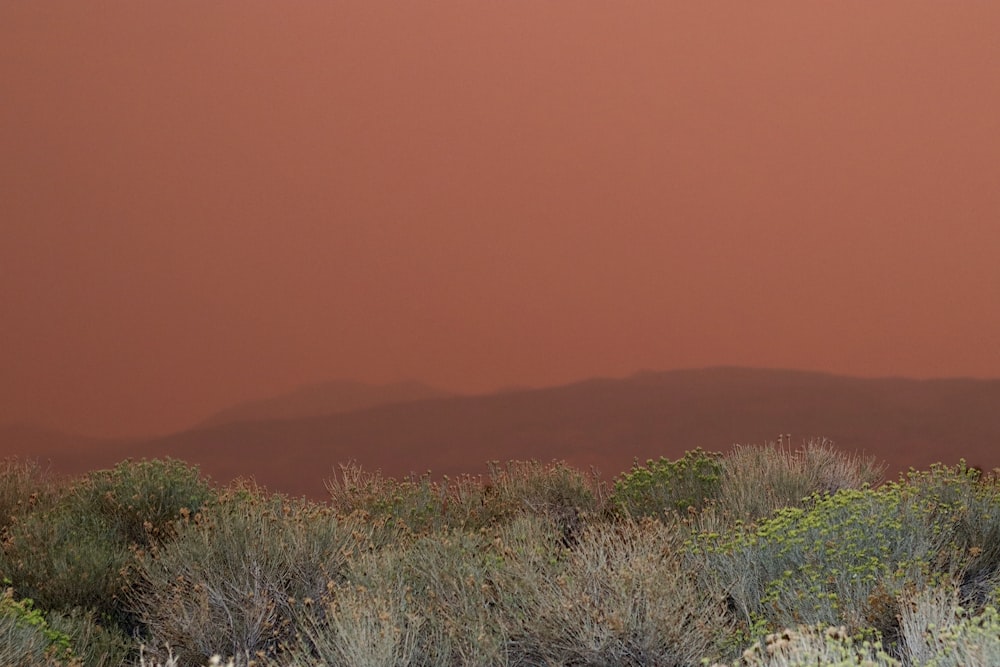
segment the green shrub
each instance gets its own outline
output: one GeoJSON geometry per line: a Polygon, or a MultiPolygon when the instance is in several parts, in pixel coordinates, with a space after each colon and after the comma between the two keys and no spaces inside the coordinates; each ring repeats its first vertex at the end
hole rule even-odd
{"type": "MultiPolygon", "coordinates": [[[[339,590],[334,600],[356,606],[370,592],[375,592],[381,604],[390,606],[397,651],[405,652],[415,664],[441,666],[460,664],[471,667],[501,664],[504,647],[503,629],[490,605],[494,602],[493,583],[500,578],[495,548],[484,533],[471,533],[457,530],[422,536],[412,543],[389,551],[377,558],[363,558],[352,564],[348,574],[348,584],[355,591],[365,591],[361,597],[339,590]]],[[[355,633],[359,626],[349,626],[349,635],[355,633]]],[[[349,645],[359,646],[356,637],[349,645]]]]}
{"type": "Polygon", "coordinates": [[[44,666],[63,664],[72,658],[71,641],[69,636],[50,626],[44,615],[34,605],[31,599],[15,600],[12,589],[6,588],[0,598],[0,664],[5,665],[44,666]]]}
{"type": "Polygon", "coordinates": [[[290,638],[292,613],[297,600],[316,599],[340,578],[345,562],[353,552],[371,548],[372,527],[355,518],[339,519],[327,508],[264,493],[250,486],[229,490],[200,513],[180,523],[176,539],[142,557],[130,607],[148,627],[150,647],[170,647],[182,663],[203,663],[216,653],[236,657],[241,664],[258,655],[276,656],[282,642],[290,638]]]}
{"type": "Polygon", "coordinates": [[[184,513],[196,513],[211,499],[213,492],[208,482],[200,476],[198,468],[170,458],[163,460],[122,461],[112,469],[90,473],[72,489],[71,497],[79,512],[101,516],[120,543],[147,548],[170,538],[177,519],[184,513]]]}
{"type": "Polygon", "coordinates": [[[0,613],[0,664],[28,667],[49,667],[60,664],[58,659],[52,655],[50,641],[39,629],[23,623],[11,615],[4,613],[0,613]]]}
{"type": "Polygon", "coordinates": [[[360,553],[349,561],[344,580],[331,588],[323,598],[299,609],[295,620],[301,632],[290,651],[273,664],[421,665],[427,667],[477,666],[486,667],[517,663],[520,652],[511,632],[530,626],[534,607],[528,600],[534,587],[523,583],[548,574],[566,551],[559,543],[560,531],[550,519],[541,516],[521,515],[485,531],[449,530],[425,534],[375,552],[360,553]]]}
{"type": "Polygon", "coordinates": [[[692,540],[692,567],[698,567],[709,584],[729,593],[732,606],[751,632],[765,625],[772,630],[806,624],[846,624],[855,630],[871,626],[880,632],[894,632],[897,609],[896,597],[906,583],[920,583],[932,579],[939,543],[926,524],[926,505],[905,502],[900,487],[891,485],[879,490],[844,490],[829,496],[814,495],[805,508],[785,508],[759,525],[720,534],[703,534],[692,540]]]}
{"type": "Polygon", "coordinates": [[[602,502],[600,483],[595,475],[587,475],[560,462],[542,464],[535,461],[511,461],[506,463],[489,462],[490,473],[487,481],[466,476],[453,479],[446,477],[439,482],[432,481],[429,474],[400,481],[384,477],[378,472],[368,472],[354,464],[342,466],[339,475],[327,482],[331,505],[337,514],[344,516],[357,512],[393,527],[401,528],[413,536],[453,529],[475,530],[509,520],[524,513],[539,513],[551,517],[559,523],[568,537],[579,528],[585,517],[596,514],[602,502]]]}
{"type": "Polygon", "coordinates": [[[706,503],[717,496],[724,467],[720,454],[703,452],[700,448],[689,452],[675,462],[662,457],[658,461],[648,460],[644,466],[635,461],[630,472],[617,479],[610,500],[613,508],[635,518],[647,516],[663,519],[665,512],[682,512],[689,509],[696,510],[703,508],[706,503]]]}
{"type": "Polygon", "coordinates": [[[111,470],[93,472],[62,490],[50,506],[25,514],[8,527],[0,555],[0,573],[11,581],[18,594],[32,598],[41,609],[68,612],[75,608],[93,611],[102,621],[116,624],[128,633],[136,630],[135,620],[124,607],[123,601],[128,589],[127,575],[135,549],[147,549],[169,538],[174,523],[183,513],[197,510],[211,495],[210,489],[198,476],[197,470],[176,461],[124,461],[111,470]]]}
{"type": "Polygon", "coordinates": [[[900,610],[900,629],[899,634],[902,654],[908,665],[924,665],[931,662],[937,649],[930,637],[932,632],[953,626],[960,612],[958,585],[954,582],[944,582],[940,585],[927,587],[909,592],[901,597],[900,610]]]}
{"type": "Polygon", "coordinates": [[[380,471],[368,472],[356,464],[341,465],[340,474],[325,483],[330,496],[330,504],[334,512],[340,516],[347,516],[357,513],[393,528],[399,528],[414,534],[440,529],[447,525],[449,518],[446,514],[447,498],[441,487],[430,479],[429,475],[414,477],[400,481],[382,475],[380,471]]]}
{"type": "Polygon", "coordinates": [[[960,605],[959,585],[958,581],[920,590],[905,598],[901,607],[901,637],[907,664],[922,667],[991,667],[1000,664],[1000,621],[995,607],[987,606],[977,613],[967,610],[960,605]]]}
{"type": "Polygon", "coordinates": [[[992,592],[1000,582],[1000,487],[995,476],[984,476],[978,469],[970,468],[963,461],[954,466],[933,465],[926,471],[910,471],[899,484],[901,491],[912,502],[925,506],[927,526],[940,544],[938,569],[954,572],[959,578],[962,603],[980,609],[988,602],[992,592]]]}
{"type": "Polygon", "coordinates": [[[29,514],[9,527],[0,556],[0,571],[12,584],[18,595],[33,599],[38,607],[44,610],[68,610],[79,607],[95,610],[101,616],[122,620],[120,599],[125,589],[123,571],[132,559],[126,545],[115,539],[115,533],[104,517],[91,513],[82,512],[74,505],[64,502],[54,508],[29,514]]]}
{"type": "Polygon", "coordinates": [[[954,467],[938,466],[875,489],[844,489],[832,495],[814,494],[799,507],[785,507],[757,524],[727,526],[692,536],[692,568],[698,568],[705,584],[727,592],[733,612],[740,618],[748,638],[765,629],[773,630],[805,624],[845,624],[854,631],[866,631],[881,637],[888,650],[900,650],[900,619],[902,602],[915,590],[955,579],[961,583],[963,599],[981,606],[998,578],[993,542],[1000,519],[995,485],[985,483],[963,465],[954,467]]]}

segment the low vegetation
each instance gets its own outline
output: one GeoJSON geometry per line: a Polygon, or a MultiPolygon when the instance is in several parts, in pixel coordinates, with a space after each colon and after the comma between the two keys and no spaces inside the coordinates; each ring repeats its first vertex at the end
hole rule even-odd
{"type": "Polygon", "coordinates": [[[725,455],[696,449],[677,460],[639,462],[610,483],[561,463],[495,462],[485,477],[393,479],[347,464],[328,480],[329,499],[319,504],[271,493],[247,481],[214,487],[194,468],[176,460],[128,461],[72,481],[53,480],[31,462],[9,460],[0,464],[0,664],[25,666],[174,667],[222,665],[233,667],[378,666],[477,667],[518,666],[790,667],[795,666],[994,667],[1000,663],[1000,488],[996,475],[963,465],[937,466],[884,482],[876,462],[840,452],[828,441],[815,439],[796,451],[782,445],[738,446],[725,455]]]}

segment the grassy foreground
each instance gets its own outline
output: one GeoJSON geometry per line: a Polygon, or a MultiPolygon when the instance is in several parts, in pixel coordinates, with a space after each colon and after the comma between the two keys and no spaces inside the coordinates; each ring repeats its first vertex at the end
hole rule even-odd
{"type": "Polygon", "coordinates": [[[247,481],[215,488],[192,467],[175,460],[132,461],[70,481],[55,481],[31,461],[0,461],[0,571],[5,591],[0,599],[0,665],[174,666],[231,664],[238,667],[395,666],[610,665],[780,667],[830,665],[969,667],[1000,665],[1000,486],[995,475],[964,466],[935,466],[886,483],[876,462],[838,452],[828,441],[812,441],[797,452],[775,445],[736,448],[726,456],[695,450],[676,461],[638,463],[611,483],[560,463],[498,462],[484,478],[394,480],[348,465],[328,481],[329,501],[319,504],[272,494],[247,481]]]}

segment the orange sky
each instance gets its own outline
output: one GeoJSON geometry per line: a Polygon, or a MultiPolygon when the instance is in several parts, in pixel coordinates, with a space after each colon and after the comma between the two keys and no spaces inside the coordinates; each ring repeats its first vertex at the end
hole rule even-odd
{"type": "Polygon", "coordinates": [[[590,376],[722,364],[807,368],[860,375],[1000,377],[1000,2],[712,2],[505,1],[349,2],[253,0],[89,3],[49,0],[0,3],[0,422],[33,421],[94,434],[161,433],[186,426],[228,404],[335,377],[381,382],[414,377],[445,388],[479,391],[511,384],[548,385],[590,376]]]}

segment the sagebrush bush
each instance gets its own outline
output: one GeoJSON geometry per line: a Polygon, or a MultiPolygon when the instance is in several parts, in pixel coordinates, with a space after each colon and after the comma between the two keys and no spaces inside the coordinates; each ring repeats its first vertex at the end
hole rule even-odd
{"type": "Polygon", "coordinates": [[[702,534],[693,538],[691,567],[701,567],[702,576],[709,576],[711,584],[729,593],[731,605],[749,629],[758,629],[763,622],[770,631],[802,624],[846,624],[853,629],[873,627],[880,631],[890,631],[895,621],[895,597],[906,582],[923,582],[931,576],[938,543],[927,528],[921,508],[904,503],[897,487],[883,490],[843,490],[831,496],[814,496],[806,508],[785,508],[757,526],[746,527],[721,534],[702,534]]]}
{"type": "MultiPolygon", "coordinates": [[[[900,662],[888,654],[878,641],[871,642],[857,639],[851,636],[844,626],[801,626],[796,629],[788,629],[768,635],[745,650],[740,659],[731,663],[731,667],[899,667],[900,662]]],[[[720,663],[712,667],[730,667],[720,663]]]]}
{"type": "Polygon", "coordinates": [[[121,602],[126,586],[123,574],[132,559],[127,545],[116,539],[114,530],[105,517],[95,513],[82,511],[72,504],[63,502],[51,509],[33,512],[9,526],[0,554],[0,572],[12,585],[18,596],[31,598],[40,609],[68,611],[76,607],[91,609],[103,617],[123,621],[121,602]]]}
{"type": "MultiPolygon", "coordinates": [[[[380,667],[386,665],[402,667],[416,663],[418,633],[426,619],[413,602],[406,586],[383,575],[377,589],[344,581],[330,589],[323,599],[301,601],[294,612],[296,635],[275,665],[351,665],[355,667],[380,667]]],[[[394,569],[383,560],[385,554],[377,554],[375,558],[367,561],[365,567],[394,569]]]]}
{"type": "Polygon", "coordinates": [[[163,460],[125,460],[111,469],[91,473],[71,490],[71,500],[80,512],[101,516],[118,541],[125,544],[147,548],[170,538],[174,526],[182,511],[197,513],[214,494],[209,482],[201,476],[198,468],[177,460],[167,458],[163,460]]]}
{"type": "Polygon", "coordinates": [[[31,600],[15,600],[11,589],[6,588],[0,597],[0,665],[31,667],[48,667],[65,664],[71,660],[72,656],[70,637],[51,626],[42,613],[35,608],[31,600]]]}
{"type": "Polygon", "coordinates": [[[503,579],[495,547],[484,534],[455,531],[449,534],[427,535],[406,550],[398,568],[423,613],[418,645],[418,664],[441,666],[461,664],[471,667],[484,667],[503,664],[505,660],[505,633],[495,609],[496,598],[494,586],[503,579]]]}
{"type": "Polygon", "coordinates": [[[651,461],[619,477],[609,497],[599,479],[560,463],[493,462],[486,477],[392,479],[348,465],[331,484],[328,506],[268,494],[249,483],[214,492],[194,469],[176,461],[128,462],[57,487],[35,468],[17,463],[0,472],[0,503],[7,503],[9,520],[0,552],[0,572],[17,592],[0,605],[0,665],[219,665],[217,655],[234,656],[233,667],[312,667],[319,665],[452,667],[518,665],[694,667],[718,659],[743,667],[839,666],[974,667],[1000,664],[1000,625],[994,608],[1000,596],[1000,488],[996,477],[965,466],[935,466],[872,489],[881,468],[818,439],[796,452],[776,447],[738,447],[726,456],[694,450],[678,461],[651,461]]]}
{"type": "Polygon", "coordinates": [[[0,613],[0,664],[13,666],[34,667],[52,667],[61,663],[53,654],[50,641],[36,628],[20,622],[15,618],[7,614],[0,613]]]}
{"type": "Polygon", "coordinates": [[[35,460],[25,460],[14,457],[0,460],[0,534],[14,521],[32,511],[39,508],[48,506],[56,492],[54,482],[35,460]]]}
{"type": "Polygon", "coordinates": [[[128,588],[127,573],[137,549],[147,548],[169,538],[171,527],[182,511],[196,511],[211,495],[209,487],[198,475],[197,470],[177,461],[125,461],[111,470],[93,472],[60,490],[42,507],[18,517],[7,529],[0,553],[0,573],[11,581],[17,595],[32,598],[41,609],[67,612],[75,608],[91,610],[103,620],[117,625],[129,633],[136,631],[135,620],[122,604],[128,588]]]}
{"type": "Polygon", "coordinates": [[[798,451],[771,443],[762,446],[737,445],[722,460],[723,471],[718,492],[718,510],[733,519],[753,521],[766,517],[779,508],[801,506],[806,498],[815,493],[833,493],[841,489],[860,489],[880,482],[884,468],[872,459],[839,451],[831,441],[824,439],[811,439],[798,451]]]}
{"type": "Polygon", "coordinates": [[[603,487],[595,472],[588,474],[558,461],[546,464],[535,461],[511,461],[504,464],[489,462],[489,482],[484,489],[483,504],[490,515],[502,520],[507,520],[525,513],[547,517],[559,527],[564,541],[571,542],[586,520],[595,516],[601,511],[604,499],[603,487]]]}
{"type": "Polygon", "coordinates": [[[630,472],[621,476],[615,481],[610,503],[614,509],[634,518],[647,517],[663,519],[666,512],[680,512],[700,509],[717,496],[724,467],[721,454],[705,452],[699,448],[685,453],[684,457],[674,461],[663,458],[648,461],[643,465],[635,462],[630,472]]]}
{"type": "Polygon", "coordinates": [[[901,653],[908,665],[925,665],[933,659],[936,652],[930,633],[953,626],[958,617],[960,608],[958,585],[954,582],[943,582],[939,585],[917,589],[902,596],[900,607],[900,631],[901,653]]]}
{"type": "Polygon", "coordinates": [[[527,512],[549,515],[560,524],[568,538],[580,525],[581,518],[599,511],[602,503],[601,485],[596,475],[587,475],[561,462],[544,464],[534,461],[511,461],[506,463],[490,462],[488,480],[466,476],[435,481],[427,474],[402,480],[384,477],[380,472],[366,471],[355,464],[341,465],[340,474],[326,482],[332,508],[341,516],[358,512],[377,520],[385,520],[386,525],[403,528],[413,535],[454,528],[470,530],[491,526],[527,512]]]}
{"type": "Polygon", "coordinates": [[[124,667],[132,664],[136,651],[132,637],[128,635],[116,625],[102,622],[93,610],[76,608],[66,612],[50,612],[46,614],[46,621],[52,629],[68,639],[73,661],[78,662],[85,667],[124,667]]]}
{"type": "Polygon", "coordinates": [[[566,549],[560,542],[561,530],[547,517],[524,514],[487,530],[467,531],[456,529],[439,531],[352,558],[345,571],[345,580],[329,590],[323,600],[299,609],[297,619],[300,635],[293,650],[287,654],[293,664],[397,665],[493,667],[508,664],[527,664],[520,657],[527,644],[514,636],[533,624],[536,606],[530,600],[536,578],[552,575],[566,549]]]}
{"type": "Polygon", "coordinates": [[[513,569],[524,599],[522,612],[518,617],[525,622],[510,632],[518,652],[516,664],[603,665],[663,666],[696,664],[702,656],[717,654],[730,628],[722,594],[699,586],[686,567],[675,534],[658,521],[649,518],[643,522],[604,523],[587,527],[577,544],[562,557],[543,568],[531,560],[513,569]]]}
{"type": "Polygon", "coordinates": [[[971,566],[976,566],[976,580],[996,580],[996,562],[982,560],[983,553],[990,553],[982,540],[993,531],[998,518],[995,494],[960,465],[953,468],[938,465],[926,474],[912,474],[900,483],[888,483],[877,489],[842,490],[832,495],[814,495],[804,506],[779,509],[769,520],[720,533],[702,533],[691,539],[693,564],[705,564],[703,575],[715,578],[712,584],[729,592],[731,605],[751,631],[807,624],[846,624],[853,630],[868,629],[882,637],[888,650],[898,650],[900,602],[910,591],[954,579],[967,582],[971,566]]]}
{"type": "Polygon", "coordinates": [[[926,640],[932,650],[930,659],[925,664],[929,667],[995,667],[1000,664],[1000,615],[994,607],[986,607],[980,614],[971,615],[959,608],[957,621],[947,626],[928,627],[926,640]]]}
{"type": "Polygon", "coordinates": [[[182,663],[205,663],[216,653],[235,657],[240,665],[257,655],[276,656],[282,643],[293,635],[292,614],[296,602],[306,598],[317,599],[340,575],[347,560],[354,552],[371,548],[371,525],[356,519],[336,517],[328,508],[267,494],[253,487],[239,487],[221,495],[199,514],[187,518],[178,525],[176,538],[142,557],[130,606],[148,628],[150,647],[169,646],[182,663]]]}
{"type": "Polygon", "coordinates": [[[956,572],[960,578],[960,592],[963,604],[981,608],[1000,582],[1000,485],[994,475],[986,475],[961,461],[954,466],[934,465],[925,471],[909,471],[897,486],[909,503],[923,506],[928,528],[936,537],[940,544],[938,560],[939,569],[956,572]]]}
{"type": "Polygon", "coordinates": [[[330,504],[334,512],[341,516],[347,516],[358,513],[392,529],[399,528],[414,534],[440,529],[448,525],[453,519],[448,513],[448,493],[427,475],[400,480],[383,476],[380,471],[368,471],[353,463],[340,466],[340,474],[326,481],[330,504]]]}

